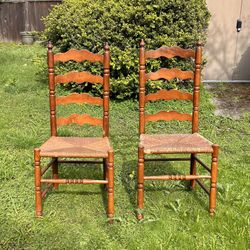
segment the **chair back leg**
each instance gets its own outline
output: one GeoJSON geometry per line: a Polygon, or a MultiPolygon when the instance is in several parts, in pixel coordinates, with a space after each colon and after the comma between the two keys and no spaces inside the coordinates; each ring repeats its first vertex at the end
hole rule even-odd
{"type": "Polygon", "coordinates": [[[107,170],[108,184],[108,209],[107,214],[109,219],[109,223],[113,223],[114,209],[114,153],[113,151],[109,151],[108,154],[108,166],[107,170]]]}
{"type": "Polygon", "coordinates": [[[36,212],[36,217],[41,217],[42,215],[42,200],[41,183],[41,175],[40,158],[40,149],[35,149],[34,152],[35,170],[35,201],[36,209],[35,214],[36,212]]]}
{"type": "Polygon", "coordinates": [[[139,146],[138,151],[138,171],[137,176],[138,180],[137,195],[137,204],[138,208],[137,215],[138,220],[144,219],[143,218],[143,216],[142,211],[144,207],[144,148],[139,146]]]}

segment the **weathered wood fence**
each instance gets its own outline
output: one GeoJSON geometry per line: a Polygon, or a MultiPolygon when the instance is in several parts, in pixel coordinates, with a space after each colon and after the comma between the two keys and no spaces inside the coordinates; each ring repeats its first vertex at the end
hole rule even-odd
{"type": "Polygon", "coordinates": [[[21,0],[0,0],[0,41],[18,41],[21,39],[20,32],[23,31],[40,31],[44,29],[43,24],[41,21],[41,17],[48,15],[50,10],[53,5],[58,4],[62,2],[62,0],[25,0],[27,1],[21,0]]]}

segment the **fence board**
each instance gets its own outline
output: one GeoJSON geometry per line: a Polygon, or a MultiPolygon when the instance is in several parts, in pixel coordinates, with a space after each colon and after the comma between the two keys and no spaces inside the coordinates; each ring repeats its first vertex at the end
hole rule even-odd
{"type": "MultiPolygon", "coordinates": [[[[25,6],[25,1],[5,1],[0,3],[0,40],[5,41],[20,41],[21,37],[20,32],[25,30],[25,18],[26,20],[25,13],[26,15],[25,6]]],[[[40,0],[36,1],[28,0],[28,16],[27,21],[28,19],[28,26],[31,31],[42,31],[44,28],[41,18],[48,15],[50,10],[54,4],[58,4],[62,2],[61,0],[40,0]]]]}

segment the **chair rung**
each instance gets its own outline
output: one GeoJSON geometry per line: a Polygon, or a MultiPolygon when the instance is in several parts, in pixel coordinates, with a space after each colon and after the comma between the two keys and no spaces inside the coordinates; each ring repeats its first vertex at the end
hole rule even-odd
{"type": "Polygon", "coordinates": [[[83,179],[42,179],[41,182],[44,183],[48,183],[65,184],[106,184],[109,182],[106,180],[99,180],[83,179]]]}
{"type": "Polygon", "coordinates": [[[145,158],[144,161],[190,161],[190,158],[145,158]]]}
{"type": "Polygon", "coordinates": [[[51,187],[52,187],[53,183],[49,183],[45,189],[42,193],[42,198],[44,198],[51,187]]]}
{"type": "Polygon", "coordinates": [[[196,181],[203,190],[209,195],[211,193],[209,191],[205,186],[200,180],[196,180],[196,181]]]}
{"type": "Polygon", "coordinates": [[[200,176],[194,175],[164,175],[162,176],[144,176],[144,180],[189,180],[206,179],[211,179],[211,176],[203,175],[198,175],[200,176]]]}
{"type": "Polygon", "coordinates": [[[55,161],[55,159],[52,159],[47,165],[44,169],[41,170],[41,176],[45,174],[45,173],[52,165],[55,161]]]}
{"type": "Polygon", "coordinates": [[[94,164],[101,164],[104,162],[102,161],[94,161],[88,160],[90,161],[86,160],[85,161],[75,160],[71,160],[73,161],[69,160],[59,160],[58,163],[66,163],[79,164],[83,164],[87,163],[94,164]]]}
{"type": "Polygon", "coordinates": [[[194,156],[195,160],[209,172],[211,173],[211,169],[204,163],[196,156],[194,156]]]}

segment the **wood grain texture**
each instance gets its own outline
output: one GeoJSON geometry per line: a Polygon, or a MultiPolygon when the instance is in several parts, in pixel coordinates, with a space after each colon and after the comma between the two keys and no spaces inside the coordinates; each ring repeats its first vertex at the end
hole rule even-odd
{"type": "Polygon", "coordinates": [[[194,73],[191,71],[183,71],[176,68],[171,69],[161,68],[161,69],[155,72],[151,72],[147,74],[146,75],[146,80],[157,80],[162,79],[171,80],[175,78],[176,78],[184,80],[189,79],[193,79],[194,77],[194,73]]]}
{"type": "Polygon", "coordinates": [[[168,121],[174,120],[185,121],[192,121],[192,115],[190,114],[185,113],[181,113],[174,111],[161,111],[155,114],[145,116],[145,120],[146,122],[150,121],[153,122],[161,120],[168,121]]]}
{"type": "Polygon", "coordinates": [[[191,100],[193,99],[193,95],[190,93],[172,89],[173,90],[164,90],[164,89],[154,93],[150,94],[145,97],[145,101],[147,102],[149,101],[166,100],[191,100]]]}
{"type": "Polygon", "coordinates": [[[191,49],[183,49],[179,47],[161,47],[161,48],[154,50],[147,51],[145,54],[146,58],[146,59],[153,58],[157,58],[161,57],[172,58],[177,56],[183,58],[190,58],[190,57],[194,58],[195,56],[195,52],[191,49]]]}
{"type": "Polygon", "coordinates": [[[87,124],[88,124],[96,126],[102,126],[103,122],[103,119],[93,117],[87,114],[80,115],[78,114],[73,114],[67,117],[62,117],[57,119],[57,124],[58,126],[67,125],[73,123],[80,125],[87,124]]]}
{"type": "Polygon", "coordinates": [[[88,94],[84,93],[82,94],[74,93],[67,96],[61,96],[56,98],[56,105],[62,105],[76,103],[78,104],[85,103],[99,105],[103,105],[103,99],[99,97],[94,97],[88,94]]]}
{"type": "Polygon", "coordinates": [[[85,50],[78,50],[72,49],[64,53],[59,53],[54,55],[54,61],[56,62],[60,61],[61,62],[66,62],[72,60],[77,62],[81,62],[87,60],[91,62],[99,62],[103,63],[103,55],[99,54],[95,54],[89,51],[85,50]]]}
{"type": "Polygon", "coordinates": [[[103,77],[98,75],[94,75],[88,72],[77,72],[73,71],[68,73],[67,73],[63,75],[57,75],[55,78],[55,83],[65,83],[74,82],[79,84],[82,83],[86,82],[94,84],[96,83],[103,84],[103,77]]]}

